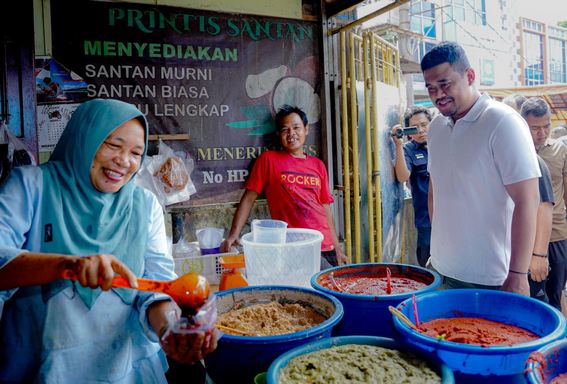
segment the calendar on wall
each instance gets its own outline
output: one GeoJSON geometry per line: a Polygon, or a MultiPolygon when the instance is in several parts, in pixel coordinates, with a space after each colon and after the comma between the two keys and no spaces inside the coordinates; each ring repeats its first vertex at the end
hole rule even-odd
{"type": "Polygon", "coordinates": [[[39,105],[37,107],[38,139],[39,152],[52,152],[60,137],[67,123],[70,119],[73,113],[81,103],[76,103],[74,104],[61,104],[39,105]]]}

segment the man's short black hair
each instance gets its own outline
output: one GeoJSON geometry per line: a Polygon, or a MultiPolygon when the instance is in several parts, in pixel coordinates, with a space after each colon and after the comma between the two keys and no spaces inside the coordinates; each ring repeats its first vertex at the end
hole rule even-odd
{"type": "Polygon", "coordinates": [[[542,117],[552,113],[551,112],[548,104],[543,98],[537,97],[530,97],[523,103],[520,112],[521,116],[525,119],[530,115],[537,117],[542,117]]]}
{"type": "Polygon", "coordinates": [[[285,117],[293,113],[298,114],[306,127],[308,125],[308,121],[307,116],[303,110],[296,106],[291,106],[286,104],[281,107],[278,111],[275,117],[276,132],[279,132],[281,129],[283,124],[282,121],[285,117]]]}
{"type": "Polygon", "coordinates": [[[426,53],[421,61],[421,66],[422,72],[438,65],[445,63],[449,63],[453,69],[461,74],[464,74],[466,70],[470,68],[470,63],[463,48],[457,42],[443,42],[432,48],[428,53],[426,53]]]}
{"type": "Polygon", "coordinates": [[[413,106],[412,108],[408,109],[404,115],[404,122],[406,127],[410,127],[410,119],[415,115],[422,113],[426,116],[429,121],[433,120],[432,119],[432,116],[429,110],[426,108],[422,106],[413,106]]]}

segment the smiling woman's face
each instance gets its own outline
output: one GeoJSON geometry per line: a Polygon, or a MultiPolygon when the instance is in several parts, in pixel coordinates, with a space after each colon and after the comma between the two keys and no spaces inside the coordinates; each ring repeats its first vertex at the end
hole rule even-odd
{"type": "Polygon", "coordinates": [[[90,176],[92,184],[98,191],[108,193],[118,192],[132,177],[135,172],[139,169],[144,151],[145,139],[145,130],[138,119],[132,119],[123,124],[111,133],[104,141],[99,148],[96,153],[91,167],[90,176]]]}

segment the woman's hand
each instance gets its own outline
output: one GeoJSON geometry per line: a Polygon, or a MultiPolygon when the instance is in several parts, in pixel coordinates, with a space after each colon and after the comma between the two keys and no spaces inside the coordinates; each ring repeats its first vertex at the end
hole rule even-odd
{"type": "Polygon", "coordinates": [[[217,331],[213,328],[206,331],[197,331],[193,333],[180,333],[172,332],[169,328],[167,317],[168,312],[173,313],[175,319],[179,319],[181,315],[181,311],[175,302],[160,301],[151,305],[148,310],[148,316],[149,320],[159,337],[162,348],[168,357],[182,364],[194,364],[216,349],[218,336],[217,331]]]}
{"type": "Polygon", "coordinates": [[[125,265],[112,255],[108,254],[101,254],[83,257],[60,254],[23,252],[12,261],[0,269],[0,290],[3,290],[33,285],[47,284],[62,278],[67,278],[79,281],[82,286],[94,288],[100,287],[104,290],[110,290],[113,276],[117,273],[126,279],[132,287],[137,287],[136,277],[125,265]]]}
{"type": "Polygon", "coordinates": [[[137,288],[137,281],[136,277],[125,264],[120,261],[114,256],[110,254],[98,254],[96,255],[81,257],[74,257],[70,258],[62,265],[64,270],[71,270],[79,283],[83,286],[93,288],[101,288],[105,291],[109,290],[112,285],[112,279],[116,273],[125,278],[133,288],[137,288]]]}
{"type": "Polygon", "coordinates": [[[218,335],[215,327],[205,331],[184,334],[182,333],[167,332],[161,340],[162,347],[167,356],[179,363],[186,364],[193,364],[203,359],[210,353],[216,349],[218,335]]]}

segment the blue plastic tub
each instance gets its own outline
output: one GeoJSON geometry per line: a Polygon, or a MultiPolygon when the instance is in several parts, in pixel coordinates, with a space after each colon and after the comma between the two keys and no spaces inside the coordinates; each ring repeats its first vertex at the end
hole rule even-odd
{"type": "Polygon", "coordinates": [[[526,379],[529,384],[546,384],[551,382],[556,377],[562,374],[567,374],[567,339],[562,339],[549,344],[548,344],[540,349],[529,357],[526,363],[526,367],[524,374],[526,379]]]}
{"type": "Polygon", "coordinates": [[[278,384],[279,379],[279,375],[282,369],[286,367],[290,360],[301,355],[314,352],[335,346],[339,346],[349,344],[357,344],[377,346],[409,352],[428,362],[430,367],[441,376],[443,384],[450,384],[454,383],[454,377],[452,371],[445,365],[434,358],[409,350],[392,339],[373,336],[341,336],[315,341],[287,352],[276,359],[271,365],[267,374],[267,384],[278,384]]]}
{"type": "Polygon", "coordinates": [[[329,318],[322,323],[305,330],[288,334],[272,336],[240,336],[225,334],[219,339],[217,349],[205,358],[205,364],[207,372],[215,384],[230,383],[253,383],[254,377],[259,373],[266,371],[273,360],[281,354],[296,347],[312,341],[330,337],[332,329],[340,320],[343,315],[343,308],[340,302],[332,296],[307,288],[283,286],[252,286],[224,291],[216,293],[218,314],[224,313],[232,309],[235,303],[241,303],[245,306],[261,303],[268,303],[276,300],[288,302],[296,302],[308,304],[329,318]]]}
{"type": "MultiPolygon", "coordinates": [[[[423,322],[439,318],[462,317],[479,317],[518,326],[542,336],[538,339],[530,342],[507,346],[497,346],[485,347],[440,340],[422,334],[411,329],[397,318],[393,318],[395,327],[399,330],[402,340],[418,350],[435,355],[452,369],[458,382],[496,382],[507,383],[524,382],[523,375],[524,366],[529,354],[549,343],[564,337],[567,333],[565,319],[560,312],[549,305],[531,298],[504,291],[468,289],[456,289],[428,293],[418,296],[416,300],[419,320],[423,322]]],[[[398,305],[398,309],[415,323],[412,302],[410,298],[398,305]]]]}
{"type": "Polygon", "coordinates": [[[332,333],[337,336],[356,335],[368,335],[394,338],[398,335],[394,328],[391,315],[387,306],[395,306],[409,297],[436,290],[441,285],[441,277],[436,272],[420,267],[411,265],[390,263],[367,263],[331,268],[315,274],[311,279],[311,285],[317,290],[335,296],[344,306],[344,315],[343,319],[332,333]],[[328,279],[331,272],[335,277],[346,276],[362,276],[372,274],[386,275],[386,266],[390,269],[393,276],[401,276],[420,281],[429,285],[422,289],[407,293],[377,296],[345,293],[326,288],[320,283],[328,279]]]}

